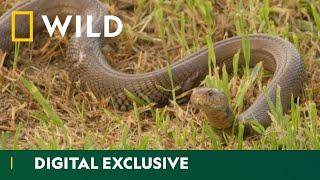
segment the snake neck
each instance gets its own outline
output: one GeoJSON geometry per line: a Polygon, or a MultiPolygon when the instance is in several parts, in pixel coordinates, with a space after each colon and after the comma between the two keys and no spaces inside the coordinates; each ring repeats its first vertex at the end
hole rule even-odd
{"type": "Polygon", "coordinates": [[[224,129],[228,129],[232,128],[235,122],[235,117],[229,106],[227,107],[226,107],[224,111],[217,111],[213,109],[209,109],[205,111],[205,113],[211,126],[216,129],[222,130],[224,129]]]}

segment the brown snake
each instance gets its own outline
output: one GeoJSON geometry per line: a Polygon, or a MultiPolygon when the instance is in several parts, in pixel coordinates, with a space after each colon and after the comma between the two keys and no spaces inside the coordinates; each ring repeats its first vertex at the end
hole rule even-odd
{"type": "MultiPolygon", "coordinates": [[[[122,110],[127,110],[131,108],[131,102],[125,94],[124,89],[128,90],[138,97],[145,95],[158,104],[166,104],[171,96],[171,92],[164,91],[163,88],[167,89],[171,89],[171,83],[166,68],[155,71],[138,75],[127,74],[113,70],[108,64],[101,52],[102,43],[104,38],[86,38],[86,28],[82,28],[82,37],[78,38],[72,37],[68,46],[66,61],[68,65],[66,68],[69,73],[70,77],[73,81],[81,80],[81,84],[88,87],[99,97],[112,97],[115,107],[122,110]]],[[[296,97],[300,91],[304,80],[304,70],[303,63],[298,52],[290,42],[281,38],[275,36],[262,34],[249,35],[251,46],[251,65],[253,66],[262,60],[264,68],[274,73],[273,77],[268,84],[267,89],[274,104],[276,97],[276,88],[278,84],[281,88],[281,93],[282,103],[285,110],[289,107],[291,94],[296,97]]],[[[0,19],[0,49],[10,54],[14,48],[14,44],[11,40],[11,12],[14,10],[21,10],[34,11],[34,33],[36,34],[45,28],[40,15],[47,15],[52,23],[57,14],[62,21],[66,20],[66,15],[92,15],[94,19],[93,26],[93,32],[101,32],[103,35],[104,22],[103,17],[108,13],[98,0],[27,0],[2,15],[0,19]]],[[[176,93],[178,94],[191,89],[199,85],[201,81],[208,75],[208,50],[205,48],[171,65],[174,84],[181,87],[176,93]]],[[[225,64],[229,72],[232,68],[232,58],[237,51],[241,49],[242,45],[242,41],[241,37],[235,37],[215,43],[214,48],[218,66],[225,64]]],[[[262,92],[250,107],[238,116],[238,119],[243,119],[250,120],[257,119],[263,126],[267,127],[271,121],[268,114],[269,108],[267,101],[262,92]]],[[[29,22],[19,17],[16,22],[16,34],[23,37],[28,36],[29,22]]],[[[195,91],[193,97],[200,93],[208,95],[211,90],[207,89],[195,91]]],[[[205,105],[202,101],[207,101],[207,97],[202,99],[198,97],[200,104],[205,105]]],[[[215,114],[211,115],[207,114],[209,118],[216,118],[215,114]]],[[[86,27],[86,22],[83,21],[81,26],[86,27]]],[[[207,113],[217,113],[208,111],[201,107],[207,113]]],[[[69,25],[75,27],[74,21],[69,25]]]]}

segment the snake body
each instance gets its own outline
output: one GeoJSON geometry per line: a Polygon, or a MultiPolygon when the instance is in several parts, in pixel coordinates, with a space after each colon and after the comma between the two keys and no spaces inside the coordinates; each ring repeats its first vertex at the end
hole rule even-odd
{"type": "MultiPolygon", "coordinates": [[[[124,91],[126,89],[138,97],[147,96],[150,100],[159,104],[166,104],[171,97],[171,93],[162,89],[172,89],[171,82],[166,68],[161,69],[156,71],[138,75],[126,74],[112,69],[103,56],[101,50],[102,43],[104,38],[90,38],[86,37],[87,30],[85,18],[82,18],[82,37],[78,38],[73,35],[70,40],[67,51],[66,60],[68,65],[66,68],[70,77],[74,81],[80,80],[81,84],[88,87],[99,97],[111,97],[116,108],[123,110],[127,110],[131,108],[131,102],[124,91]]],[[[284,109],[288,108],[292,94],[295,98],[301,89],[304,79],[304,70],[303,63],[295,47],[288,41],[275,36],[263,34],[249,35],[251,47],[251,66],[261,61],[263,62],[264,68],[274,73],[272,80],[268,83],[267,88],[272,101],[275,102],[277,85],[281,86],[281,96],[284,109]]],[[[103,5],[98,0],[27,0],[13,8],[0,17],[0,49],[10,54],[14,48],[14,44],[11,40],[11,11],[34,11],[34,33],[36,34],[45,28],[41,15],[47,15],[51,23],[57,15],[63,23],[67,15],[80,15],[84,16],[89,15],[93,15],[93,32],[104,33],[104,16],[108,14],[103,5]]],[[[191,89],[199,85],[201,81],[208,75],[208,49],[204,48],[191,55],[186,57],[170,66],[174,84],[181,87],[175,92],[178,94],[191,89]]],[[[236,52],[242,48],[242,37],[235,37],[215,43],[214,49],[218,67],[225,64],[229,72],[232,68],[232,58],[236,52]]],[[[269,107],[264,94],[260,94],[249,108],[238,116],[239,119],[244,119],[248,120],[257,119],[262,125],[267,126],[271,123],[268,115],[269,107]]],[[[22,19],[16,20],[16,33],[23,37],[28,36],[29,22],[22,19]]],[[[75,28],[74,17],[69,28],[75,28]]],[[[243,64],[242,59],[239,63],[243,64]]]]}

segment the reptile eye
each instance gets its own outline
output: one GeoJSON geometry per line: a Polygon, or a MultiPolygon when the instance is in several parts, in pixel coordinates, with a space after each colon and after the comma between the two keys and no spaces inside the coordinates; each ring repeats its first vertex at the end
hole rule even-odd
{"type": "Polygon", "coordinates": [[[213,91],[211,90],[209,90],[208,93],[209,96],[213,96],[213,91]]]}

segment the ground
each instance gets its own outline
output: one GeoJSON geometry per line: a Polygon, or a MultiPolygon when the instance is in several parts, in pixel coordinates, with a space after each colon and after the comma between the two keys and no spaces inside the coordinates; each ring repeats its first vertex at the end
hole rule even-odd
{"type": "MultiPolygon", "coordinates": [[[[197,110],[189,103],[178,105],[174,102],[163,108],[144,106],[128,112],[117,111],[108,105],[108,99],[99,100],[90,92],[83,91],[70,81],[64,67],[64,59],[69,38],[61,37],[58,32],[53,39],[45,38],[46,32],[39,33],[35,44],[23,44],[17,59],[18,67],[3,67],[3,59],[0,64],[0,132],[2,149],[320,149],[320,67],[320,15],[320,2],[315,0],[263,0],[245,0],[239,2],[234,0],[214,0],[210,1],[192,0],[174,0],[170,1],[154,0],[103,0],[103,4],[110,14],[118,16],[125,25],[120,37],[109,39],[110,50],[105,54],[113,68],[128,73],[145,73],[162,68],[207,45],[229,37],[250,33],[265,33],[278,35],[288,39],[295,44],[301,54],[306,69],[307,79],[299,97],[292,105],[291,109],[283,115],[280,111],[270,112],[273,122],[270,128],[260,129],[258,135],[243,139],[241,135],[216,134],[208,124],[205,115],[197,110]],[[26,87],[32,81],[34,85],[40,93],[33,93],[26,87]],[[20,79],[21,74],[26,80],[20,79]]],[[[242,86],[248,78],[240,72],[241,76],[229,75],[228,90],[233,108],[237,102],[241,102],[235,113],[238,113],[250,105],[270,77],[270,73],[260,70],[256,81],[249,87],[244,96],[239,98],[242,86]]],[[[0,0],[0,15],[17,4],[16,0],[0,0]]],[[[219,77],[208,76],[208,81],[222,84],[219,77]]],[[[5,58],[0,53],[0,60],[5,58]]]]}

